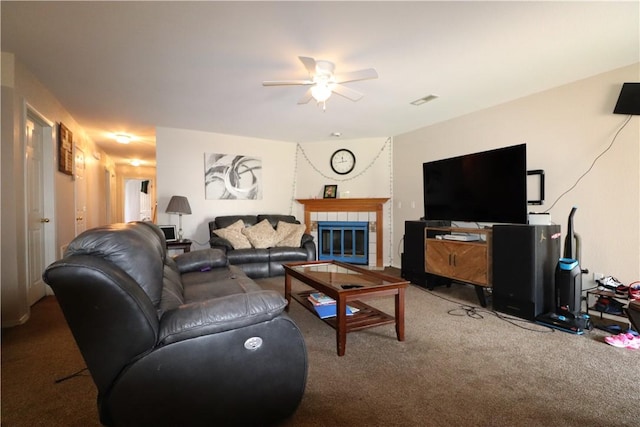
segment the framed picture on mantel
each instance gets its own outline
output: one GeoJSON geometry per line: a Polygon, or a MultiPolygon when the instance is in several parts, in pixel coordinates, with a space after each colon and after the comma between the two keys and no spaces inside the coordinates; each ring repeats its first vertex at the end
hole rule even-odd
{"type": "Polygon", "coordinates": [[[337,185],[325,185],[324,188],[323,198],[326,199],[331,199],[336,198],[337,194],[337,185]]]}

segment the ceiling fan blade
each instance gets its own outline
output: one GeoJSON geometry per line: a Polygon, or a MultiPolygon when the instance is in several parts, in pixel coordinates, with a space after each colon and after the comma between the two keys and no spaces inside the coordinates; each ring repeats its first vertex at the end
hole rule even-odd
{"type": "Polygon", "coordinates": [[[315,75],[316,71],[316,62],[314,58],[309,57],[305,57],[299,56],[300,61],[301,61],[311,76],[315,75]]]}
{"type": "Polygon", "coordinates": [[[335,84],[332,89],[333,92],[344,97],[353,101],[357,101],[361,99],[364,95],[359,92],[339,84],[335,84]]]}
{"type": "Polygon", "coordinates": [[[279,81],[266,81],[262,82],[263,86],[270,86],[291,85],[310,85],[314,84],[314,82],[310,80],[283,80],[279,81]]]}
{"type": "Polygon", "coordinates": [[[309,88],[305,93],[302,98],[298,101],[298,104],[305,104],[309,102],[312,98],[311,88],[309,88]]]}
{"type": "Polygon", "coordinates": [[[334,76],[336,83],[341,83],[378,78],[378,75],[375,69],[371,68],[356,71],[339,74],[334,76]]]}

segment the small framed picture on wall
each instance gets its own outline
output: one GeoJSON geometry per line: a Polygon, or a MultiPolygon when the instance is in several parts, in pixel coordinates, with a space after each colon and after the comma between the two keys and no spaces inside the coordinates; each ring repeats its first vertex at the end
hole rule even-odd
{"type": "Polygon", "coordinates": [[[323,198],[325,199],[336,198],[337,194],[337,185],[325,185],[324,188],[323,198]]]}
{"type": "Polygon", "coordinates": [[[59,171],[68,175],[73,175],[73,143],[72,132],[65,126],[61,123],[59,123],[58,128],[58,169],[59,171]]]}

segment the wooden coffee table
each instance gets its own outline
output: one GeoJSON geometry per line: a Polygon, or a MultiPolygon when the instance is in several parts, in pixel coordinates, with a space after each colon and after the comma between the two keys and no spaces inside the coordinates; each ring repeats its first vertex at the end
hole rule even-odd
{"type": "Polygon", "coordinates": [[[409,282],[376,271],[337,261],[313,261],[290,263],[284,264],[285,276],[285,297],[288,303],[286,310],[288,311],[292,298],[316,315],[312,304],[307,297],[311,292],[318,291],[336,300],[337,308],[336,317],[322,319],[336,330],[337,352],[341,357],[345,354],[346,340],[346,334],[349,332],[382,325],[395,323],[396,334],[399,341],[404,341],[404,302],[405,290],[409,282]],[[383,296],[395,296],[395,315],[394,317],[364,303],[359,300],[383,296]],[[292,277],[313,289],[292,294],[291,289],[292,277]],[[346,309],[347,304],[360,310],[352,315],[346,315],[346,309]]]}

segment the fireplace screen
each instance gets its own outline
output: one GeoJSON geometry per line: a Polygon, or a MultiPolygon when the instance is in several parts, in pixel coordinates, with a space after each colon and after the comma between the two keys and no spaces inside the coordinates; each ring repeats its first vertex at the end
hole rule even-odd
{"type": "Polygon", "coordinates": [[[318,260],[334,260],[357,264],[368,265],[368,222],[356,222],[349,221],[345,222],[318,222],[318,260]]]}

